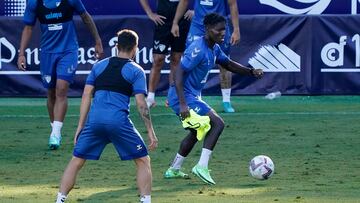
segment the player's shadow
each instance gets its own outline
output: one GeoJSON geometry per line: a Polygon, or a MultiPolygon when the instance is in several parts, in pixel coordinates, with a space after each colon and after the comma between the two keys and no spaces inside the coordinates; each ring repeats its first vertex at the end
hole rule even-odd
{"type": "Polygon", "coordinates": [[[124,203],[137,202],[139,198],[138,193],[138,191],[136,187],[128,187],[130,188],[114,190],[110,190],[103,192],[96,193],[89,196],[87,198],[77,199],[78,202],[105,202],[109,203],[114,202],[124,203]]]}

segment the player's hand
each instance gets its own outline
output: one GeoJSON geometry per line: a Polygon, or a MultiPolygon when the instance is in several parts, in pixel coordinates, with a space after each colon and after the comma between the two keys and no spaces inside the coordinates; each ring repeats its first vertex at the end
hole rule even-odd
{"type": "Polygon", "coordinates": [[[101,40],[97,40],[96,44],[95,45],[95,56],[98,60],[99,59],[103,58],[104,52],[101,40]]]}
{"type": "Polygon", "coordinates": [[[148,147],[150,151],[151,149],[151,151],[156,149],[158,146],[158,140],[154,132],[153,131],[148,133],[149,140],[149,144],[148,147]]]}
{"type": "Polygon", "coordinates": [[[235,45],[239,43],[240,41],[240,31],[238,30],[236,30],[232,33],[230,41],[231,45],[235,45]]]}
{"type": "Polygon", "coordinates": [[[180,105],[180,115],[179,115],[181,120],[183,120],[188,117],[190,116],[190,114],[189,107],[186,105],[180,105]]]}
{"type": "Polygon", "coordinates": [[[19,56],[17,62],[17,66],[19,70],[26,71],[26,60],[25,56],[21,55],[23,56],[19,56]]]}
{"type": "Polygon", "coordinates": [[[262,78],[264,73],[263,74],[263,70],[261,69],[254,69],[252,72],[253,76],[257,78],[262,78]]]}
{"type": "Polygon", "coordinates": [[[191,21],[194,15],[194,10],[186,10],[188,11],[184,14],[184,18],[189,21],[191,21]]]}
{"type": "Polygon", "coordinates": [[[179,25],[177,23],[173,23],[172,25],[171,32],[172,33],[174,37],[179,37],[180,36],[179,31],[179,25]]]}
{"type": "Polygon", "coordinates": [[[164,20],[167,18],[165,16],[159,15],[155,13],[151,13],[150,15],[149,13],[149,18],[157,25],[163,25],[165,24],[164,20]]]}

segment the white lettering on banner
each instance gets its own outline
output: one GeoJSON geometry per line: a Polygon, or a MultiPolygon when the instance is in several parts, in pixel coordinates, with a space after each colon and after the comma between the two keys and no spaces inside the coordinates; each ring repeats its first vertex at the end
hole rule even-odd
{"type": "Polygon", "coordinates": [[[282,3],[277,0],[259,0],[260,3],[266,5],[273,7],[285,13],[290,14],[298,15],[301,14],[321,14],[329,5],[331,1],[332,0],[294,0],[296,1],[305,4],[313,4],[305,8],[299,9],[291,7],[282,3]]]}
{"type": "Polygon", "coordinates": [[[352,0],[351,9],[351,14],[357,14],[357,6],[359,2],[360,4],[360,0],[352,0]]]}
{"type": "MultiPolygon", "coordinates": [[[[360,72],[360,68],[343,68],[344,65],[345,49],[344,49],[347,44],[347,42],[348,36],[340,36],[339,41],[339,43],[331,42],[327,44],[322,48],[321,53],[321,58],[324,64],[330,67],[343,67],[341,68],[323,68],[322,67],[321,72],[360,72]]],[[[359,34],[355,34],[352,38],[352,42],[354,42],[355,46],[355,67],[360,67],[360,36],[359,34]]]]}
{"type": "Polygon", "coordinates": [[[0,54],[1,58],[0,59],[0,71],[2,67],[2,63],[9,63],[14,59],[16,52],[16,50],[14,46],[4,37],[3,37],[1,38],[0,39],[0,54]],[[8,49],[10,52],[10,57],[8,58],[3,58],[3,50],[4,48],[8,49]]]}
{"type": "Polygon", "coordinates": [[[269,45],[263,46],[256,52],[254,57],[250,58],[248,62],[252,67],[257,68],[262,68],[264,72],[301,72],[301,57],[287,46],[281,43],[277,47],[269,45]]]}
{"type": "Polygon", "coordinates": [[[332,67],[343,66],[344,64],[344,47],[346,44],[347,37],[345,36],[341,36],[339,40],[339,43],[332,42],[325,45],[321,51],[321,58],[324,63],[328,66],[332,67]]]}

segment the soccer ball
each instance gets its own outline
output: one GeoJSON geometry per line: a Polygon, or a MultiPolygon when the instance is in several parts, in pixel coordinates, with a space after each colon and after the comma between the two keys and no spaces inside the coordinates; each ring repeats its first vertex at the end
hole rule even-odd
{"type": "Polygon", "coordinates": [[[259,156],[255,156],[250,162],[249,167],[249,171],[252,177],[257,178],[255,179],[265,180],[269,178],[273,175],[274,171],[274,164],[272,160],[267,156],[263,155],[257,155],[259,156]]]}

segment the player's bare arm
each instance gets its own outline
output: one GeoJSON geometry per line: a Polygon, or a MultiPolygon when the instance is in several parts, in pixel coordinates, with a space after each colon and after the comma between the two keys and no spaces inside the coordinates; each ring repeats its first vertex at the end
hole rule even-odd
{"type": "Polygon", "coordinates": [[[230,59],[229,62],[220,64],[221,65],[226,69],[231,72],[245,75],[249,75],[253,76],[257,78],[261,78],[263,75],[263,70],[261,69],[256,69],[247,67],[230,59]]]}
{"type": "Polygon", "coordinates": [[[184,119],[190,116],[190,113],[187,104],[185,100],[184,90],[183,83],[183,78],[184,72],[182,68],[180,67],[179,66],[176,70],[175,75],[175,79],[174,77],[175,82],[176,90],[178,96],[180,107],[180,118],[183,119],[184,119]]]}
{"type": "Polygon", "coordinates": [[[88,28],[90,31],[92,35],[95,40],[95,48],[96,58],[100,59],[101,58],[103,57],[104,53],[103,49],[102,42],[95,24],[92,18],[88,12],[84,12],[84,13],[80,15],[83,22],[88,28]]]}
{"type": "Polygon", "coordinates": [[[27,46],[31,38],[33,30],[33,26],[27,25],[25,25],[25,26],[22,33],[19,52],[17,63],[18,69],[25,71],[26,69],[26,64],[25,49],[27,46]]]}
{"type": "Polygon", "coordinates": [[[146,13],[149,18],[157,25],[163,25],[165,24],[164,19],[166,19],[166,17],[161,15],[159,15],[156,13],[154,13],[149,5],[148,0],[140,0],[140,5],[141,3],[142,7],[146,13]]]}
{"type": "Polygon", "coordinates": [[[180,0],[178,5],[177,8],[176,13],[174,17],[172,26],[171,31],[171,32],[175,37],[179,37],[180,35],[179,30],[179,26],[178,24],[180,20],[184,15],[186,10],[188,7],[188,0],[180,0]]]}
{"type": "Polygon", "coordinates": [[[87,118],[88,113],[90,108],[92,97],[94,90],[94,86],[90,85],[85,85],[84,91],[83,91],[81,104],[80,109],[80,115],[78,125],[74,138],[74,144],[76,144],[77,138],[80,132],[83,128],[87,118]]]}
{"type": "Polygon", "coordinates": [[[148,146],[150,150],[154,150],[157,146],[158,144],[158,140],[155,134],[151,120],[150,111],[146,103],[145,96],[144,94],[136,94],[135,97],[138,110],[141,117],[147,129],[149,141],[149,146],[148,146]]]}
{"type": "Polygon", "coordinates": [[[239,21],[238,8],[237,1],[235,0],[228,0],[229,8],[231,17],[231,21],[233,26],[233,32],[231,36],[231,42],[230,40],[231,45],[234,45],[240,42],[240,32],[239,21]]]}

